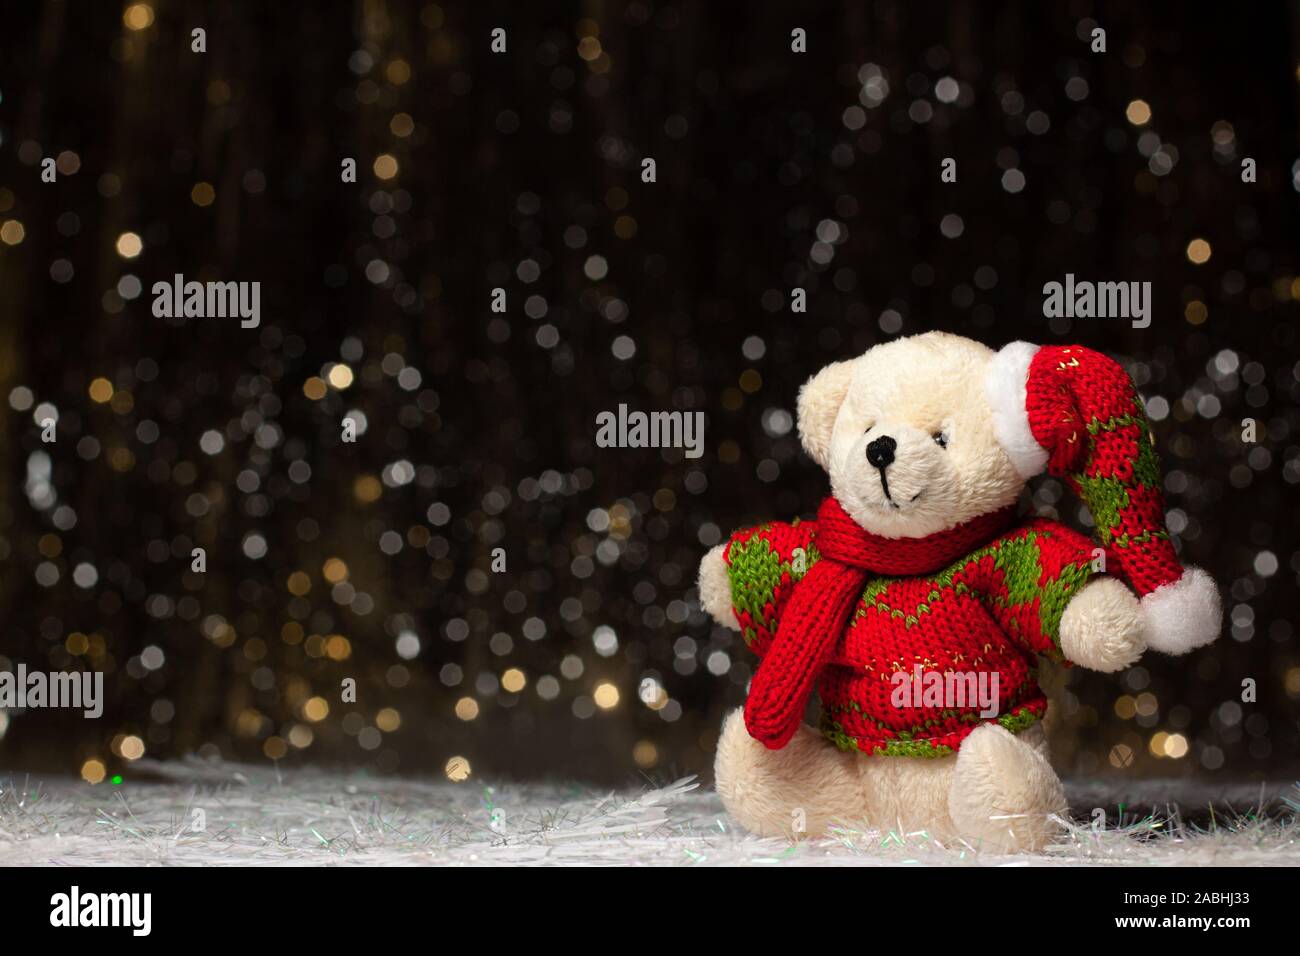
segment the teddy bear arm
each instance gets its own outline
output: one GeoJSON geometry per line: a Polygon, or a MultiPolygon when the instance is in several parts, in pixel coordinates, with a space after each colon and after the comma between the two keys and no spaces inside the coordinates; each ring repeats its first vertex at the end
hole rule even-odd
{"type": "Polygon", "coordinates": [[[1009,637],[1035,653],[1102,672],[1113,672],[1132,665],[1145,650],[1141,606],[1133,593],[1120,580],[1100,572],[1093,564],[1094,545],[1091,539],[1057,522],[1040,519],[1010,533],[994,544],[993,562],[982,562],[971,577],[989,611],[1009,637]]]}
{"type": "Polygon", "coordinates": [[[817,522],[796,520],[791,522],[774,522],[735,532],[728,541],[714,547],[705,556],[699,569],[698,590],[701,606],[718,624],[742,633],[750,650],[760,657],[765,654],[777,630],[780,611],[797,583],[819,557],[814,544],[817,522]]]}

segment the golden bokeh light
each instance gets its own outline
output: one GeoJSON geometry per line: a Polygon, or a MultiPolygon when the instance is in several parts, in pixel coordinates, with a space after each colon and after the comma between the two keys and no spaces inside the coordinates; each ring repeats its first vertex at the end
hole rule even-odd
{"type": "Polygon", "coordinates": [[[1285,690],[1289,696],[1300,696],[1300,666],[1290,668],[1285,672],[1284,682],[1285,690]]]}
{"type": "Polygon", "coordinates": [[[382,484],[375,476],[365,475],[357,478],[354,483],[354,495],[359,502],[367,504],[377,501],[382,493],[382,484]]]}
{"type": "Polygon", "coordinates": [[[143,250],[143,243],[139,235],[133,232],[125,232],[120,234],[115,244],[118,255],[126,259],[133,259],[139,256],[143,250]]]}
{"type": "Polygon", "coordinates": [[[616,686],[609,682],[603,682],[596,687],[593,696],[596,705],[602,709],[608,710],[616,707],[619,701],[619,692],[616,686]]]}
{"type": "Polygon", "coordinates": [[[397,160],[390,154],[385,153],[377,157],[373,163],[373,170],[376,176],[381,179],[386,180],[394,178],[398,174],[399,166],[397,160]]]}
{"type": "Polygon", "coordinates": [[[1130,123],[1136,126],[1140,126],[1144,125],[1150,121],[1152,113],[1150,107],[1147,102],[1141,99],[1135,99],[1128,104],[1126,111],[1126,117],[1130,123]]]}
{"type": "Polygon", "coordinates": [[[657,748],[653,742],[648,740],[639,740],[633,747],[633,758],[638,767],[645,769],[652,768],[657,764],[659,757],[657,748]]]}
{"type": "Polygon", "coordinates": [[[1188,260],[1194,264],[1200,265],[1205,263],[1211,258],[1212,250],[1210,243],[1206,240],[1202,238],[1196,238],[1187,244],[1186,253],[1188,260]]]}
{"type": "Polygon", "coordinates": [[[344,635],[334,634],[327,637],[325,645],[326,656],[335,661],[342,661],[348,659],[351,655],[351,643],[344,635]]]}
{"type": "Polygon", "coordinates": [[[408,82],[411,76],[411,71],[410,64],[402,58],[396,58],[389,63],[386,68],[386,76],[389,82],[395,85],[403,85],[408,82]]]}
{"type": "Polygon", "coordinates": [[[349,572],[348,566],[342,559],[335,557],[330,557],[322,564],[322,573],[326,580],[333,584],[339,583],[347,579],[349,572]]]}
{"type": "Polygon", "coordinates": [[[123,24],[132,31],[138,31],[146,29],[154,23],[154,10],[148,3],[135,3],[128,6],[123,13],[123,24]]]}
{"type": "Polygon", "coordinates": [[[338,363],[331,367],[328,373],[328,381],[330,385],[336,389],[342,390],[347,388],[354,382],[354,375],[351,368],[347,365],[342,363],[338,363]]]}
{"type": "Polygon", "coordinates": [[[109,402],[113,398],[114,391],[112,383],[106,378],[102,377],[98,377],[91,382],[88,391],[89,397],[94,401],[101,404],[109,402]]]}
{"type": "Polygon", "coordinates": [[[11,219],[4,222],[0,227],[0,240],[6,244],[12,246],[17,245],[23,241],[25,234],[25,229],[22,223],[15,219],[11,219]]]}

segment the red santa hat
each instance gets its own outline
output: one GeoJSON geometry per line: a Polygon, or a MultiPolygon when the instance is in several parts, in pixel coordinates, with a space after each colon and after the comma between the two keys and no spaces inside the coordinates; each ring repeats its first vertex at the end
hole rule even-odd
{"type": "Polygon", "coordinates": [[[1124,578],[1138,594],[1147,624],[1146,644],[1153,650],[1178,655],[1212,642],[1220,633],[1222,612],[1217,586],[1204,570],[1181,565],[1166,527],[1160,470],[1145,412],[1132,380],[1118,363],[1100,353],[1080,346],[1041,346],[1015,341],[997,352],[990,365],[985,382],[996,438],[1025,480],[1045,471],[1064,480],[1090,509],[1107,562],[1107,570],[1124,578]]]}

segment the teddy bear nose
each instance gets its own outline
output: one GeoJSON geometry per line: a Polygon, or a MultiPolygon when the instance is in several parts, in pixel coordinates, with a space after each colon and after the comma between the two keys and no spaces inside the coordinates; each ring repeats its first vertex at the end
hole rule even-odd
{"type": "Polygon", "coordinates": [[[879,469],[884,469],[894,461],[894,455],[897,445],[895,439],[889,436],[882,436],[869,443],[866,447],[866,457],[870,464],[879,469]]]}

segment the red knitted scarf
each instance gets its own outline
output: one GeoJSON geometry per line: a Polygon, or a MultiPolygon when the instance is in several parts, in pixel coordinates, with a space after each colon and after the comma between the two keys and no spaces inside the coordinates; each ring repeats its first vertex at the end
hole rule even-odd
{"type": "Polygon", "coordinates": [[[821,555],[795,587],[782,613],[776,636],[753,677],[745,709],[745,722],[750,735],[772,750],[785,746],[796,732],[818,675],[830,660],[839,637],[869,577],[918,575],[936,571],[994,538],[1009,526],[1016,510],[1014,505],[923,538],[887,538],[864,530],[846,513],[835,497],[827,497],[818,510],[815,544],[821,555]]]}

